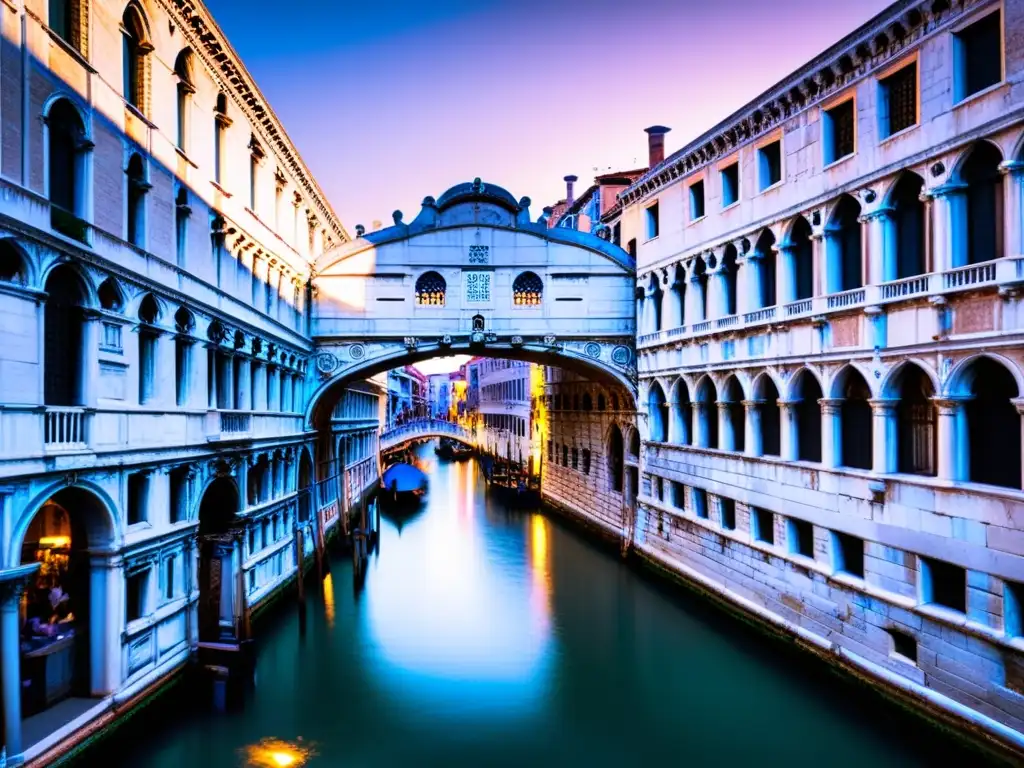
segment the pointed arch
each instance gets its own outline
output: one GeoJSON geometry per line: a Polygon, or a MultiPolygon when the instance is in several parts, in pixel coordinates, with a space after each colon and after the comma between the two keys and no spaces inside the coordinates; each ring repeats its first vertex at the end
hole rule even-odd
{"type": "Polygon", "coordinates": [[[678,377],[670,388],[669,401],[670,412],[668,441],[673,444],[684,445],[691,445],[692,435],[692,406],[688,387],[684,377],[678,377]]]}
{"type": "Polygon", "coordinates": [[[613,423],[610,427],[606,443],[607,449],[608,472],[610,481],[609,486],[611,491],[621,493],[623,489],[624,455],[624,441],[622,433],[617,424],[613,423]]]}
{"type": "Polygon", "coordinates": [[[649,432],[649,439],[653,442],[666,442],[669,422],[668,403],[660,383],[655,382],[650,386],[647,397],[649,432]]]}
{"type": "Polygon", "coordinates": [[[106,310],[116,312],[122,311],[125,305],[124,293],[117,280],[112,275],[103,280],[98,289],[98,298],[101,307],[106,310]]]}
{"type": "Polygon", "coordinates": [[[26,286],[31,283],[30,266],[31,262],[24,251],[13,238],[0,238],[0,281],[26,286]]]}

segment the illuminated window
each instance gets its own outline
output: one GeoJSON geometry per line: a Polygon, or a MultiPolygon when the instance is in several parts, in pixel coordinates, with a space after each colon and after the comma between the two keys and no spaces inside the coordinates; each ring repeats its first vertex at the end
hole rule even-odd
{"type": "Polygon", "coordinates": [[[446,283],[443,277],[435,271],[429,271],[420,276],[415,284],[416,304],[423,306],[445,306],[446,283]]]}
{"type": "Polygon", "coordinates": [[[543,284],[541,280],[535,273],[527,271],[520,274],[515,280],[513,284],[513,296],[515,305],[536,306],[541,304],[543,288],[543,284]]]}

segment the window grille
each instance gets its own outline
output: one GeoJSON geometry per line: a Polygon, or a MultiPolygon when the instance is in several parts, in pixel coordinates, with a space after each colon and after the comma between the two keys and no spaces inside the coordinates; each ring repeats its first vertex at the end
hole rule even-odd
{"type": "Polygon", "coordinates": [[[540,278],[534,272],[523,272],[515,280],[513,284],[513,292],[514,304],[518,306],[536,306],[541,304],[543,289],[543,284],[540,278]]]}
{"type": "Polygon", "coordinates": [[[417,305],[424,306],[445,306],[446,283],[442,276],[436,272],[431,271],[423,274],[418,279],[415,286],[416,300],[417,305]]]}

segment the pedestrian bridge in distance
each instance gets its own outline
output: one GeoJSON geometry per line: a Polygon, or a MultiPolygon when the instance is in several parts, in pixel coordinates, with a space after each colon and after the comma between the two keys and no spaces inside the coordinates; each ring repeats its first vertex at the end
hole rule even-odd
{"type": "Polygon", "coordinates": [[[447,437],[457,440],[475,448],[477,444],[472,434],[460,425],[439,419],[426,418],[412,421],[381,432],[379,443],[380,449],[383,453],[410,441],[440,437],[447,437]]]}
{"type": "Polygon", "coordinates": [[[477,180],[450,188],[439,198],[426,197],[415,220],[406,224],[400,211],[394,214],[394,226],[363,235],[324,254],[315,265],[312,328],[318,385],[310,400],[306,423],[315,428],[329,412],[346,382],[430,358],[462,354],[522,360],[566,368],[592,379],[613,381],[636,393],[635,336],[635,264],[623,249],[596,235],[530,221],[528,197],[517,201],[503,188],[477,180]]]}

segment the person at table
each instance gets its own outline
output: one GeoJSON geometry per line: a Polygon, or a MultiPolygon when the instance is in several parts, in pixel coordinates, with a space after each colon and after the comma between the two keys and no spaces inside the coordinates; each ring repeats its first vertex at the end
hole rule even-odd
{"type": "Polygon", "coordinates": [[[37,590],[27,606],[27,616],[24,628],[24,632],[27,637],[32,639],[45,638],[52,638],[56,636],[59,627],[50,621],[53,613],[48,594],[46,590],[37,590]]]}

